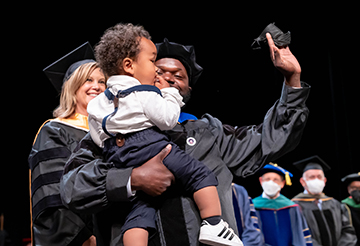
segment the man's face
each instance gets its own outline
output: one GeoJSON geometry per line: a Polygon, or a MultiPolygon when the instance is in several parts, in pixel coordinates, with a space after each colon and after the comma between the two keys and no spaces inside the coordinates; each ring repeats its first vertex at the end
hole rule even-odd
{"type": "Polygon", "coordinates": [[[348,191],[349,195],[352,191],[356,190],[360,190],[360,181],[355,181],[351,182],[348,186],[348,191]]]}
{"type": "Polygon", "coordinates": [[[303,177],[305,177],[306,180],[311,180],[316,179],[316,178],[320,180],[324,180],[325,179],[324,172],[321,170],[315,169],[311,169],[304,172],[303,177]]]}
{"type": "Polygon", "coordinates": [[[168,82],[171,87],[174,87],[178,89],[180,94],[184,97],[185,104],[190,94],[192,88],[189,85],[189,80],[187,72],[185,68],[182,63],[178,60],[173,58],[162,58],[155,62],[155,64],[158,68],[157,73],[168,82]]]}
{"type": "Polygon", "coordinates": [[[263,174],[259,179],[261,185],[264,182],[266,182],[271,180],[276,183],[282,188],[283,188],[285,184],[285,180],[278,174],[273,172],[270,172],[263,174]]]}
{"type": "Polygon", "coordinates": [[[305,189],[309,191],[308,187],[306,183],[306,181],[310,181],[316,179],[322,180],[326,184],[327,179],[326,178],[323,171],[322,170],[314,169],[310,169],[303,173],[303,177],[300,178],[300,182],[305,189]]]}

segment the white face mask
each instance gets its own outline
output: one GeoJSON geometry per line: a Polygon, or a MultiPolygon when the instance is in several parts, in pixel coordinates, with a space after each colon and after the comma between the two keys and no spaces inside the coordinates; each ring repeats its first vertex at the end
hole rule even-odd
{"type": "Polygon", "coordinates": [[[318,194],[322,193],[323,189],[325,185],[325,182],[316,178],[317,179],[309,180],[305,180],[307,187],[309,192],[313,194],[318,194]]]}
{"type": "Polygon", "coordinates": [[[274,197],[277,193],[277,192],[281,190],[281,189],[280,185],[279,185],[271,180],[270,181],[262,182],[262,186],[263,190],[267,196],[268,195],[270,197],[274,197]]]}

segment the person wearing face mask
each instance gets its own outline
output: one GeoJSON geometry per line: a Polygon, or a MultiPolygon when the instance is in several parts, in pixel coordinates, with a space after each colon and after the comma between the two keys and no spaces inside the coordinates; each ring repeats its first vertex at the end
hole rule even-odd
{"type": "MultiPolygon", "coordinates": [[[[341,179],[342,182],[346,185],[348,192],[350,195],[349,197],[341,201],[343,205],[343,210],[344,210],[350,214],[351,222],[355,230],[357,238],[360,239],[360,172],[356,173],[350,174],[341,179]]],[[[360,245],[359,239],[358,241],[357,245],[360,245]]]]}
{"type": "Polygon", "coordinates": [[[348,213],[342,209],[341,203],[334,198],[326,196],[323,191],[327,180],[323,172],[329,171],[330,167],[318,156],[311,156],[311,157],[295,162],[294,164],[304,175],[300,178],[300,182],[304,188],[304,192],[298,194],[291,200],[300,206],[308,224],[313,238],[313,245],[333,246],[340,245],[356,245],[357,240],[353,226],[351,224],[348,213]]]}
{"type": "Polygon", "coordinates": [[[305,219],[300,211],[299,206],[281,194],[279,193],[285,184],[291,186],[291,181],[290,179],[293,175],[289,172],[276,164],[270,162],[270,164],[265,165],[260,171],[259,181],[263,189],[262,195],[253,199],[253,202],[259,218],[259,224],[263,233],[266,245],[279,246],[295,245],[308,246],[312,245],[311,235],[305,219]]]}

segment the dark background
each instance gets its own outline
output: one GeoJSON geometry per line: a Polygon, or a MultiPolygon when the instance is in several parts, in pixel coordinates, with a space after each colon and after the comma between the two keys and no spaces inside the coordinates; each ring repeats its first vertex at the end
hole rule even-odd
{"type": "MultiPolygon", "coordinates": [[[[291,164],[295,161],[317,154],[331,166],[332,170],[327,173],[328,182],[324,190],[326,194],[340,200],[347,196],[346,190],[341,184],[340,179],[347,174],[360,171],[356,154],[359,149],[358,113],[359,69],[359,21],[351,10],[357,7],[343,4],[339,6],[280,6],[276,3],[270,3],[267,7],[256,1],[232,5],[221,1],[216,4],[197,7],[180,2],[166,3],[152,2],[147,6],[134,2],[114,4],[99,3],[77,7],[56,3],[49,6],[29,4],[12,6],[7,17],[2,17],[2,58],[3,62],[2,79],[3,96],[1,100],[2,118],[3,160],[0,165],[0,210],[5,216],[5,228],[18,244],[22,238],[30,236],[29,222],[28,169],[27,159],[36,132],[44,121],[52,117],[52,111],[58,104],[59,98],[57,93],[41,70],[87,40],[94,46],[105,30],[119,22],[130,22],[143,25],[150,33],[154,42],[161,42],[165,36],[172,42],[195,46],[198,63],[203,67],[204,71],[193,91],[193,96],[185,111],[201,117],[205,112],[217,117],[224,123],[241,126],[260,124],[267,111],[280,96],[283,79],[280,73],[273,67],[267,50],[254,51],[249,47],[253,41],[269,23],[273,22],[284,31],[291,31],[292,37],[290,48],[302,67],[302,80],[313,86],[307,104],[311,112],[301,143],[294,151],[274,161],[294,174],[293,185],[283,189],[282,193],[290,198],[303,190],[298,181],[301,175],[291,164]]],[[[262,191],[256,175],[240,181],[252,197],[260,195],[262,191]]]]}

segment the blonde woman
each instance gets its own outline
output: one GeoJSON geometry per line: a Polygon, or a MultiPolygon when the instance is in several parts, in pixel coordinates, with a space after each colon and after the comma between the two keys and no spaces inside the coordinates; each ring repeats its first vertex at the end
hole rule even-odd
{"type": "Polygon", "coordinates": [[[92,222],[91,215],[85,215],[77,214],[65,208],[62,204],[60,196],[59,185],[64,166],[67,160],[79,141],[88,133],[87,104],[95,97],[106,89],[106,80],[97,63],[91,62],[80,65],[72,74],[64,84],[62,88],[59,107],[55,109],[53,114],[55,119],[49,120],[44,123],[40,129],[35,139],[29,158],[29,162],[31,173],[31,193],[32,213],[33,245],[96,245],[95,238],[92,231],[92,222]]]}

